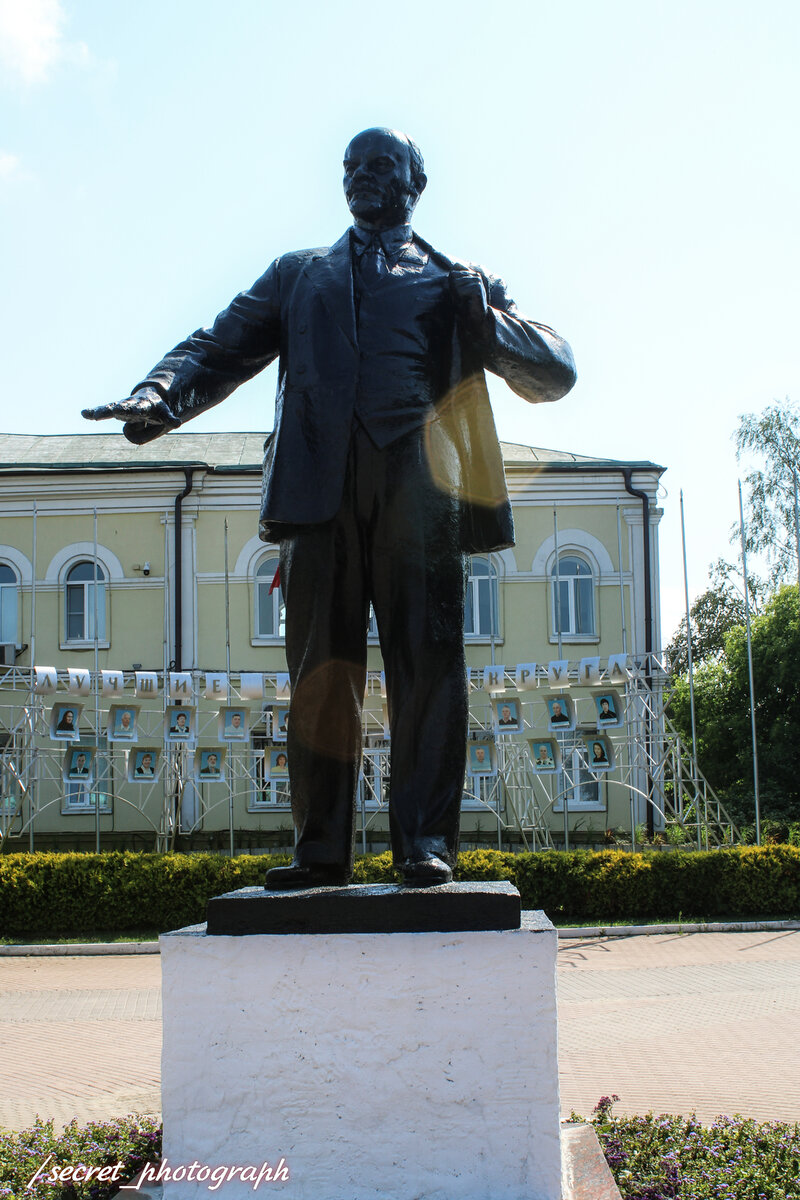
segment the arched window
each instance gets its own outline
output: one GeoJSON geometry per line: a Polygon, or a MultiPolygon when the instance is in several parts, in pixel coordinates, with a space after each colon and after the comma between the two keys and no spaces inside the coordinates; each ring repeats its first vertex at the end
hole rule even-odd
{"type": "Polygon", "coordinates": [[[255,636],[261,638],[285,638],[285,606],[282,589],[279,585],[270,592],[279,564],[278,556],[274,556],[261,561],[255,573],[255,636]]]}
{"type": "Polygon", "coordinates": [[[19,580],[15,570],[6,563],[0,563],[0,643],[11,643],[16,644],[18,631],[18,602],[19,580]]]}
{"type": "Polygon", "coordinates": [[[66,576],[65,597],[65,620],[66,640],[87,642],[97,640],[104,641],[106,637],[106,574],[99,564],[88,561],[80,561],[69,569],[66,576]],[[98,626],[95,632],[95,614],[98,626]]]}
{"type": "Polygon", "coordinates": [[[497,571],[490,559],[479,557],[472,557],[470,561],[470,570],[467,585],[465,604],[465,637],[480,637],[499,636],[497,571]]]}
{"type": "Polygon", "coordinates": [[[591,568],[584,560],[572,555],[560,556],[553,568],[553,633],[569,636],[595,635],[594,605],[594,581],[591,568]]]}

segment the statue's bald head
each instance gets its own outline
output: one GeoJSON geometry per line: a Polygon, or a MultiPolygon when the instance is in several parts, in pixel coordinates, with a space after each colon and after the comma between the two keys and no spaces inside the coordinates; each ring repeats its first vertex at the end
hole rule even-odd
{"type": "Polygon", "coordinates": [[[354,137],[345,151],[343,185],[348,205],[356,223],[366,228],[387,228],[407,221],[427,181],[422,156],[416,144],[402,132],[382,127],[364,130],[354,137]]]}

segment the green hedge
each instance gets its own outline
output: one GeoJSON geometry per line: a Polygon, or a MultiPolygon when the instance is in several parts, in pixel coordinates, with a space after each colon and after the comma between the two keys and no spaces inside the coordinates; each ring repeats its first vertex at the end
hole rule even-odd
{"type": "MultiPolygon", "coordinates": [[[[519,888],[524,908],[542,908],[555,923],[671,919],[737,919],[800,916],[800,848],[788,845],[725,848],[709,852],[547,852],[515,854],[484,850],[460,854],[456,878],[463,880],[510,880],[519,888]]],[[[203,921],[208,897],[239,888],[262,884],[265,868],[287,860],[278,857],[126,853],[15,854],[0,856],[0,936],[7,938],[74,937],[132,931],[164,931],[203,921]]],[[[355,882],[388,882],[394,878],[389,853],[356,860],[355,882]]]]}

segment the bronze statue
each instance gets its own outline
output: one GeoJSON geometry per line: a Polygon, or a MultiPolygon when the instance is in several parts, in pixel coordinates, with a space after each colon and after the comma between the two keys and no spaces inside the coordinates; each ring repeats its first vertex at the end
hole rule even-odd
{"type": "Polygon", "coordinates": [[[260,536],[280,545],[280,576],[286,603],[286,651],[292,691],[288,744],[290,791],[297,838],[294,864],[268,871],[266,887],[283,889],[348,883],[352,873],[356,790],[361,754],[369,604],[374,606],[386,673],[391,735],[390,819],[394,858],[408,887],[449,882],[457,851],[468,716],[463,631],[465,556],[513,545],[513,523],[483,369],[495,372],[528,402],[555,401],[571,389],[576,376],[569,346],[552,330],[520,315],[498,277],[448,259],[411,230],[410,217],[426,182],[421,153],[409,137],[394,130],[373,128],[356,135],[344,154],[344,191],[354,224],[334,246],[285,254],[219,315],[211,329],[198,330],[157,364],[128,400],[83,411],[88,419],[123,418],[125,435],[136,444],[150,441],[227,397],[240,384],[280,357],[274,430],[265,444],[260,536]]]}

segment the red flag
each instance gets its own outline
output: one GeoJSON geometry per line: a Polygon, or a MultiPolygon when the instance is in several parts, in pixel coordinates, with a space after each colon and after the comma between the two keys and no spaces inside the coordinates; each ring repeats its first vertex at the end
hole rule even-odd
{"type": "Polygon", "coordinates": [[[271,584],[269,590],[268,594],[272,594],[276,588],[280,588],[280,565],[276,570],[271,584]]]}

